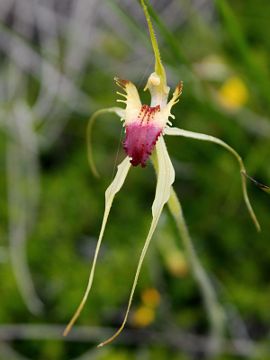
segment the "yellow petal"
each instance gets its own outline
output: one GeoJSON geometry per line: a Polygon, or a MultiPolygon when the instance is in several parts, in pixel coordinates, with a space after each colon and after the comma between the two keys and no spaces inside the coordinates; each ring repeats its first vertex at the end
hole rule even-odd
{"type": "Polygon", "coordinates": [[[155,199],[153,204],[152,209],[153,220],[160,216],[163,207],[167,202],[170,196],[170,187],[173,183],[175,179],[175,172],[168,153],[163,137],[160,137],[156,145],[157,163],[157,185],[155,199]]]}
{"type": "Polygon", "coordinates": [[[115,76],[115,80],[118,86],[120,86],[125,92],[125,94],[117,93],[120,95],[124,97],[124,99],[117,100],[118,102],[122,102],[126,105],[125,112],[123,116],[126,125],[130,122],[135,120],[138,116],[142,106],[138,92],[136,87],[131,81],[127,80],[120,79],[116,77],[115,76]]]}
{"type": "Polygon", "coordinates": [[[172,97],[168,104],[169,106],[170,104],[170,107],[174,106],[179,100],[180,95],[181,96],[183,89],[183,81],[180,81],[176,87],[172,97]]]}
{"type": "Polygon", "coordinates": [[[215,143],[223,147],[231,153],[235,157],[238,162],[240,169],[242,184],[243,197],[250,215],[256,227],[257,231],[260,231],[260,226],[250,202],[247,191],[245,173],[246,175],[246,170],[243,163],[242,159],[238,153],[230,146],[220,139],[212,136],[200,133],[193,132],[177,128],[171,128],[167,127],[163,132],[168,135],[179,136],[215,143]]]}
{"type": "Polygon", "coordinates": [[[183,88],[183,83],[181,80],[176,87],[176,88],[170,101],[163,107],[162,106],[160,112],[156,113],[155,118],[155,120],[160,126],[165,127],[165,125],[171,125],[171,123],[169,120],[170,117],[174,119],[174,115],[171,114],[171,110],[174,105],[179,101],[179,97],[181,96],[183,88]]]}
{"type": "Polygon", "coordinates": [[[85,304],[92,286],[94,275],[97,259],[106,225],[107,221],[114,198],[117,192],[119,192],[125,180],[131,165],[128,157],[126,157],[119,166],[115,177],[111,184],[107,189],[105,193],[105,209],[101,229],[96,247],[93,261],[86,290],[84,294],[83,298],[78,308],[66,328],[64,332],[64,336],[66,336],[79,316],[85,304]]]}

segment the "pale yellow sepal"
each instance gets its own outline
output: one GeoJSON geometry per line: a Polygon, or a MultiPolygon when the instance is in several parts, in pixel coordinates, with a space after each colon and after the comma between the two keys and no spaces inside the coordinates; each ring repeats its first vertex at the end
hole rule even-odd
{"type": "Polygon", "coordinates": [[[246,204],[247,208],[257,230],[257,231],[261,231],[260,225],[255,214],[248,197],[246,182],[246,170],[243,163],[242,159],[238,153],[230,146],[220,139],[212,136],[200,133],[193,132],[177,128],[173,128],[167,127],[164,131],[165,135],[179,136],[215,143],[223,147],[231,153],[235,157],[238,162],[240,169],[242,184],[242,188],[244,200],[246,204]]]}
{"type": "Polygon", "coordinates": [[[122,88],[125,92],[125,94],[118,92],[116,93],[119,95],[123,97],[125,99],[118,99],[117,102],[121,102],[125,104],[126,104],[126,109],[122,110],[124,113],[122,118],[125,122],[125,125],[127,125],[138,117],[142,106],[139,94],[136,87],[131,81],[127,80],[120,79],[116,77],[113,79],[115,80],[117,85],[122,88]]]}
{"type": "MultiPolygon", "coordinates": [[[[164,107],[161,107],[161,110],[155,116],[155,122],[160,125],[163,129],[166,125],[171,125],[171,123],[169,119],[170,118],[174,119],[175,117],[171,112],[173,106],[179,101],[179,97],[181,96],[183,87],[183,83],[181,80],[178,85],[177,85],[172,97],[168,103],[166,103],[164,107]]],[[[153,103],[150,104],[153,106],[153,103]]]]}
{"type": "Polygon", "coordinates": [[[110,186],[107,189],[105,193],[105,207],[101,229],[96,247],[93,261],[86,290],[84,294],[83,298],[78,308],[66,328],[64,332],[64,336],[66,336],[79,316],[87,300],[90,291],[92,286],[95,270],[98,255],[103,237],[107,221],[114,198],[117,192],[119,192],[123,185],[131,165],[128,157],[126,157],[121,163],[118,167],[116,175],[110,186]]]}
{"type": "Polygon", "coordinates": [[[157,183],[155,197],[152,207],[152,213],[153,219],[143,248],[140,256],[133,284],[131,290],[127,308],[122,324],[117,332],[111,337],[107,340],[98,345],[99,348],[113,341],[122,331],[126,323],[132,302],[134,293],[143,262],[145,256],[155,230],[163,208],[168,201],[171,193],[171,185],[173,184],[175,177],[175,172],[173,167],[169,156],[167,150],[163,137],[160,137],[156,145],[157,164],[157,183]]]}

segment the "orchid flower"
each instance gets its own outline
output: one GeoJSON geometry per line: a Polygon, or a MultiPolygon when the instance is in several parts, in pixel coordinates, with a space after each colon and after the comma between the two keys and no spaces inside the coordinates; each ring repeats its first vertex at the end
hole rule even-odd
{"type": "MultiPolygon", "coordinates": [[[[92,286],[97,259],[111,207],[115,196],[121,189],[131,167],[140,165],[145,168],[148,160],[152,161],[157,177],[157,182],[155,196],[152,208],[152,220],[148,234],[140,256],[130,294],[126,312],[121,327],[113,336],[98,346],[102,346],[114,340],[121,332],[126,324],[136,286],[141,269],[143,261],[165,204],[167,204],[175,220],[190,260],[191,268],[205,298],[205,304],[211,319],[214,331],[218,331],[222,322],[223,314],[216,300],[215,294],[210,282],[199,261],[191,242],[187,227],[185,223],[180,203],[172,187],[175,179],[175,172],[164,141],[164,136],[177,136],[215,143],[221,146],[230,152],[238,162],[242,181],[243,196],[250,215],[258,231],[260,227],[249,200],[246,187],[246,171],[241,157],[234,149],[218,138],[204,134],[173,127],[170,118],[175,119],[171,112],[174,105],[178,102],[182,92],[183,83],[179,82],[174,91],[172,97],[168,100],[170,89],[167,84],[166,75],[161,59],[157,41],[145,1],[141,0],[141,4],[147,21],[152,46],[155,58],[155,70],[149,77],[145,89],[149,90],[151,97],[151,105],[142,104],[136,87],[131,81],[115,78],[116,83],[123,91],[117,93],[122,97],[118,102],[124,103],[125,108],[115,107],[100,110],[93,114],[90,119],[87,131],[87,138],[90,140],[93,124],[97,116],[108,113],[113,113],[119,116],[125,128],[125,136],[123,147],[127,157],[119,164],[115,177],[105,193],[105,207],[103,219],[86,290],[82,300],[77,310],[65,330],[64,335],[67,335],[79,315],[85,304],[92,286]]],[[[94,174],[99,176],[94,163],[90,141],[88,141],[88,159],[94,174]]]]}

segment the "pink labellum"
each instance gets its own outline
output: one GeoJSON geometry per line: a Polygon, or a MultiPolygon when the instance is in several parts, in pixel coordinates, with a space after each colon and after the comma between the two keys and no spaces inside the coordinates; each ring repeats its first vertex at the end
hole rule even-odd
{"type": "Polygon", "coordinates": [[[150,107],[144,104],[141,109],[140,113],[138,117],[135,121],[130,123],[126,125],[126,134],[125,139],[123,145],[125,150],[127,154],[131,159],[130,161],[133,166],[141,165],[143,168],[146,164],[146,162],[153,150],[158,138],[162,131],[162,129],[159,125],[154,123],[154,116],[156,112],[161,111],[159,106],[154,107],[150,107]]]}

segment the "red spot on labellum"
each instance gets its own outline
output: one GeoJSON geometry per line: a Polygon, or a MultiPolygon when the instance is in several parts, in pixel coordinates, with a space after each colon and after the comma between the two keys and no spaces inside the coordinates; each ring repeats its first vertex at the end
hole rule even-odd
{"type": "Polygon", "coordinates": [[[140,113],[138,119],[126,126],[126,134],[125,139],[123,145],[124,149],[127,154],[131,159],[130,161],[133,166],[141,165],[143,168],[146,164],[146,162],[151,154],[158,138],[161,133],[162,129],[160,126],[158,126],[152,121],[156,112],[160,110],[159,106],[154,107],[150,107],[146,105],[143,105],[140,113]]]}

